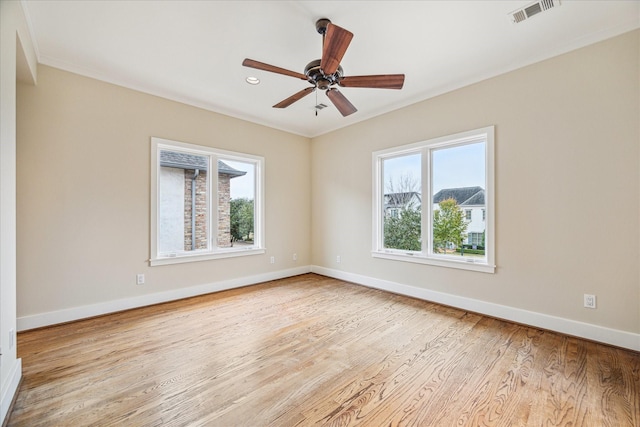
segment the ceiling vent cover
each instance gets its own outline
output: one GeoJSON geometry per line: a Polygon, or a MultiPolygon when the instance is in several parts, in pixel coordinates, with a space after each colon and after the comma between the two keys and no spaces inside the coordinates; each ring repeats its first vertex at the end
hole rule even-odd
{"type": "Polygon", "coordinates": [[[508,16],[512,23],[519,23],[536,15],[542,12],[558,6],[560,6],[560,0],[540,0],[529,5],[525,7],[512,12],[508,16]]]}

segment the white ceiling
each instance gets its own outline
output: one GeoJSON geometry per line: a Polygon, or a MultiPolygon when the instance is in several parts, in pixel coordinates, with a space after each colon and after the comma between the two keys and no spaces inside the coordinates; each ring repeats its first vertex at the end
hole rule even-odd
{"type": "Polygon", "coordinates": [[[640,27],[640,1],[590,1],[562,0],[561,5],[518,24],[511,24],[507,14],[532,2],[528,1],[153,1],[23,1],[40,63],[309,137],[316,136],[443,93],[640,27]],[[344,88],[339,90],[360,110],[347,118],[342,117],[322,91],[311,94],[286,109],[275,109],[271,106],[308,86],[306,82],[290,77],[243,67],[243,58],[249,58],[302,73],[307,62],[321,57],[322,37],[315,31],[315,21],[323,16],[355,34],[341,64],[345,75],[405,73],[406,78],[403,90],[344,88]],[[247,76],[257,76],[262,82],[255,87],[244,82],[247,76]],[[319,102],[330,105],[315,117],[316,93],[319,102]]]}

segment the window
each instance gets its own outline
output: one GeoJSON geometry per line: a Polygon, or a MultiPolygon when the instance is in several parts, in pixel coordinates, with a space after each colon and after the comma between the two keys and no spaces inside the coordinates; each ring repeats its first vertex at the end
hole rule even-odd
{"type": "Polygon", "coordinates": [[[388,248],[407,250],[418,250],[420,246],[420,232],[421,228],[420,213],[420,186],[421,166],[419,154],[412,153],[385,159],[385,166],[383,180],[384,190],[384,246],[388,248]],[[407,228],[406,224],[411,224],[407,228]]]}
{"type": "Polygon", "coordinates": [[[483,233],[471,232],[468,235],[468,245],[473,247],[470,249],[476,249],[479,247],[483,247],[483,233]]]}
{"type": "Polygon", "coordinates": [[[158,265],[264,253],[263,224],[263,193],[262,189],[264,161],[261,157],[188,144],[152,137],[152,183],[151,208],[152,224],[150,265],[158,265]]]}
{"type": "Polygon", "coordinates": [[[494,273],[493,173],[494,127],[480,129],[380,151],[373,153],[374,206],[372,255],[376,257],[494,273]]]}

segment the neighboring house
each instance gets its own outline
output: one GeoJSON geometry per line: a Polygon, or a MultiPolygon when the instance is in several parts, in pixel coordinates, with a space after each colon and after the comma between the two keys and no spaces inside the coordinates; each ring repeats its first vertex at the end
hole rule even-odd
{"type": "MultiPolygon", "coordinates": [[[[176,253],[201,249],[207,249],[207,177],[208,157],[163,150],[160,154],[159,189],[159,234],[158,245],[160,253],[176,253]]],[[[218,160],[218,227],[217,246],[222,247],[231,247],[230,218],[230,180],[236,177],[245,175],[246,172],[237,170],[218,160]]]]}
{"type": "Polygon", "coordinates": [[[398,217],[402,209],[403,208],[409,206],[420,211],[421,205],[421,194],[417,192],[413,191],[411,192],[390,193],[384,195],[384,206],[385,216],[398,217]]]}
{"type": "MultiPolygon", "coordinates": [[[[483,234],[485,230],[485,191],[482,187],[477,186],[473,187],[469,187],[442,189],[433,196],[434,210],[439,208],[439,203],[450,198],[454,199],[464,214],[468,224],[467,233],[467,237],[463,243],[467,245],[481,246],[483,242],[483,234]]],[[[399,193],[390,193],[384,195],[384,208],[386,216],[395,217],[399,216],[403,207],[407,206],[411,206],[416,209],[420,210],[421,206],[421,194],[417,192],[401,192],[399,193]]]]}
{"type": "Polygon", "coordinates": [[[485,206],[485,191],[482,187],[477,186],[473,187],[469,187],[442,189],[434,195],[433,201],[434,205],[434,210],[438,209],[438,204],[443,201],[451,198],[455,200],[462,211],[468,224],[467,233],[467,238],[463,244],[480,246],[482,243],[483,234],[485,230],[485,217],[486,213],[485,206]]]}

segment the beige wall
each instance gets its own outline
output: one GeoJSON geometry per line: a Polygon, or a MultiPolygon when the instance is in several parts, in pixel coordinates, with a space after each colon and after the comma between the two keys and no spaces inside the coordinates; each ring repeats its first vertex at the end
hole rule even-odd
{"type": "Polygon", "coordinates": [[[312,145],[312,262],[322,267],[553,316],[634,333],[640,333],[639,231],[640,107],[639,31],[635,31],[396,111],[314,139],[312,145]],[[496,274],[487,274],[371,258],[372,185],[371,158],[372,151],[487,126],[496,125],[496,274]],[[598,308],[592,311],[582,307],[584,293],[597,294],[598,308]]]}
{"type": "Polygon", "coordinates": [[[18,85],[18,271],[17,316],[22,317],[170,291],[297,267],[310,264],[310,139],[297,136],[40,65],[38,86],[18,85]],[[229,259],[152,267],[148,266],[150,239],[150,140],[152,136],[257,155],[265,156],[266,188],[266,254],[229,259]],[[138,287],[135,280],[137,272],[146,274],[146,284],[138,287]],[[276,264],[269,264],[269,256],[275,256],[276,264]],[[297,253],[299,261],[293,262],[292,253],[297,253]]]}
{"type": "Polygon", "coordinates": [[[38,87],[18,86],[18,318],[255,275],[309,265],[433,291],[636,334],[640,333],[640,89],[639,74],[640,32],[637,31],[509,73],[310,140],[47,67],[40,67],[38,87]],[[490,125],[496,125],[496,274],[488,274],[371,258],[371,153],[377,150],[490,125]],[[153,136],[266,156],[267,250],[266,255],[149,268],[149,138],[153,136]],[[598,310],[587,310],[581,306],[584,292],[598,295],[598,310]],[[147,285],[135,286],[135,273],[146,273],[147,285]],[[290,257],[295,251],[299,257],[295,264],[290,257]],[[276,264],[267,261],[273,254],[276,264]]]}

